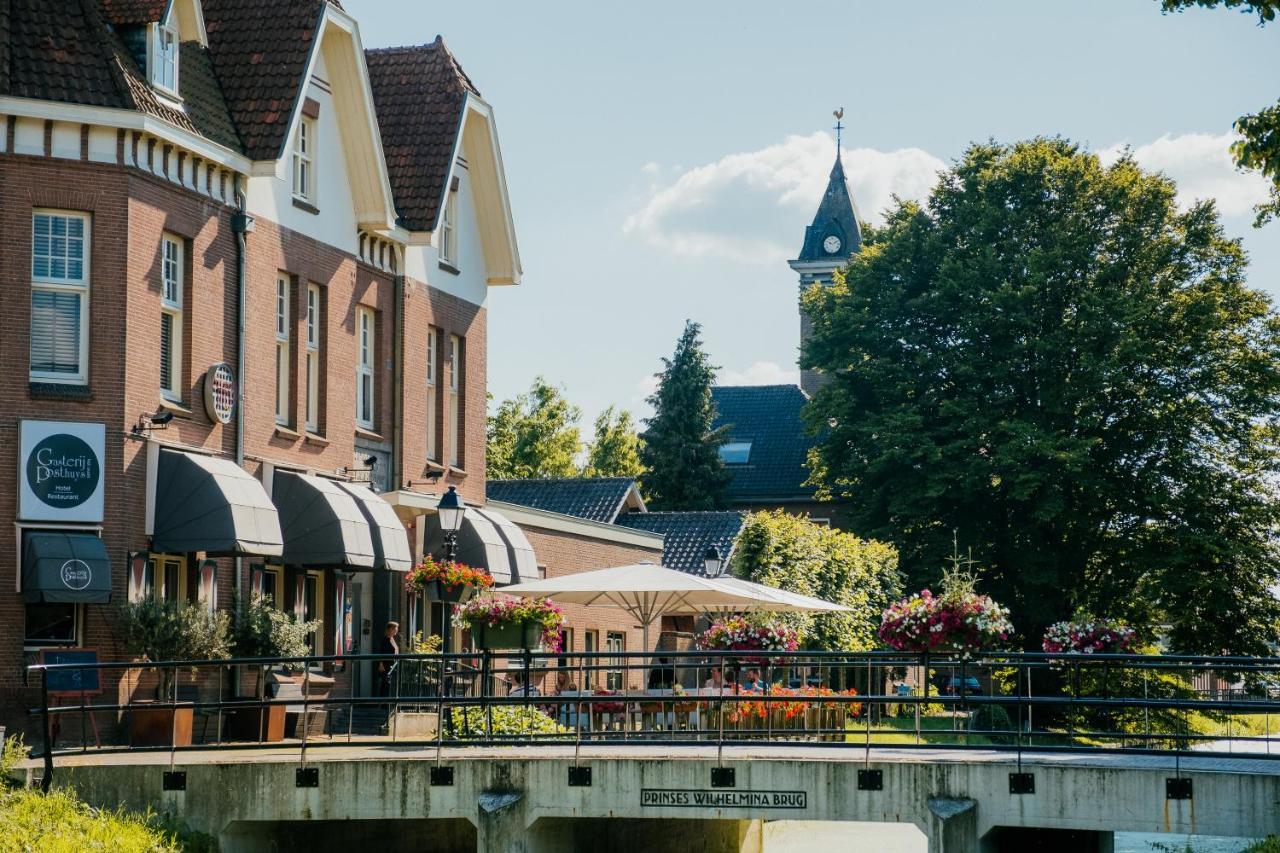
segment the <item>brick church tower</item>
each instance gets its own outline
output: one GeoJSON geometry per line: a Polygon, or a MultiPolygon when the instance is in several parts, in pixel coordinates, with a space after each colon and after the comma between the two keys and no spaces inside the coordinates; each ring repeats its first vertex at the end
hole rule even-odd
{"type": "MultiPolygon", "coordinates": [[[[840,155],[839,131],[843,128],[837,123],[837,153],[826,190],[812,223],[806,227],[803,245],[797,258],[788,262],[791,269],[799,275],[801,292],[815,283],[830,285],[834,271],[845,265],[850,257],[861,250],[861,238],[858,213],[847,184],[840,155]]],[[[818,374],[804,369],[801,376],[801,388],[811,396],[823,381],[818,374]]],[[[801,309],[800,339],[802,345],[812,332],[811,322],[801,309]]]]}

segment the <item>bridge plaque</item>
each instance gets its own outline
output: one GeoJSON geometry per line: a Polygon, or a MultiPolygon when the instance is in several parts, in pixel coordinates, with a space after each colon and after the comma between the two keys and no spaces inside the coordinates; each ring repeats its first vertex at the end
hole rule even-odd
{"type": "Polygon", "coordinates": [[[807,793],[803,791],[761,790],[709,790],[687,789],[641,789],[641,807],[760,809],[779,809],[802,810],[807,809],[807,793]]]}

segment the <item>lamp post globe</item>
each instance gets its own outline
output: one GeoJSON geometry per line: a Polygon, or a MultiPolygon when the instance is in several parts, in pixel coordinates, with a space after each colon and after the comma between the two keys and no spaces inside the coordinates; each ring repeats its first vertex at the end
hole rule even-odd
{"type": "Polygon", "coordinates": [[[704,565],[706,576],[713,578],[720,576],[724,568],[724,564],[720,552],[714,544],[708,547],[704,555],[704,565]]]}
{"type": "Polygon", "coordinates": [[[456,533],[460,530],[466,507],[465,501],[457,492],[455,486],[450,486],[446,494],[440,498],[437,508],[441,529],[446,533],[456,533]]]}

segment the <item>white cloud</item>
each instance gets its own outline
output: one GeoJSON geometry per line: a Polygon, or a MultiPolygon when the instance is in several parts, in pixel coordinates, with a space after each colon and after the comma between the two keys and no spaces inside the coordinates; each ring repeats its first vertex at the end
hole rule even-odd
{"type": "MultiPolygon", "coordinates": [[[[790,136],[781,143],[755,151],[728,155],[713,163],[675,172],[673,180],[655,183],[645,204],[625,220],[623,232],[678,255],[734,260],[747,263],[774,264],[793,256],[827,183],[835,143],[830,134],[818,132],[808,136],[790,136]]],[[[846,174],[861,215],[876,223],[894,193],[905,198],[923,198],[936,181],[937,172],[945,167],[943,161],[916,147],[887,152],[863,148],[842,150],[846,174]]],[[[653,180],[662,172],[647,163],[642,172],[653,180]]]]}
{"type": "Polygon", "coordinates": [[[759,385],[799,384],[799,370],[793,367],[784,367],[770,361],[756,361],[743,371],[722,369],[717,377],[716,384],[726,386],[759,385]]]}
{"type": "MultiPolygon", "coordinates": [[[[1219,211],[1226,216],[1249,215],[1254,206],[1267,198],[1267,180],[1257,172],[1242,172],[1236,169],[1229,152],[1229,146],[1236,138],[1234,134],[1189,133],[1176,136],[1165,135],[1152,142],[1132,148],[1133,158],[1145,169],[1163,172],[1178,184],[1178,203],[1185,208],[1198,199],[1216,198],[1219,211]]],[[[1125,145],[1118,144],[1098,152],[1104,163],[1113,163],[1120,155],[1125,145]]]]}

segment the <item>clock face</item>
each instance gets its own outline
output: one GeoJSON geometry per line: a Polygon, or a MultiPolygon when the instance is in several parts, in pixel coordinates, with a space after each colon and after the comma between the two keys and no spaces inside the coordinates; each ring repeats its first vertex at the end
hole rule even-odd
{"type": "Polygon", "coordinates": [[[839,251],[842,244],[840,238],[834,235],[831,235],[826,238],[823,243],[823,247],[828,254],[833,254],[839,251]]]}

